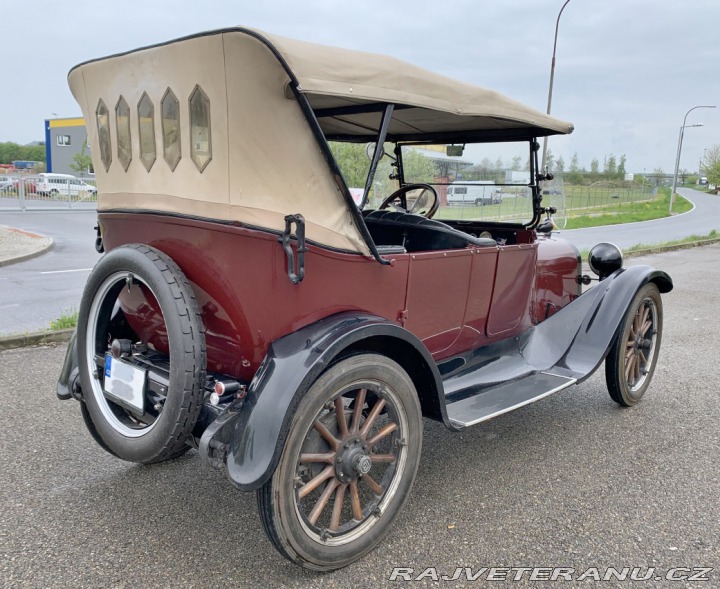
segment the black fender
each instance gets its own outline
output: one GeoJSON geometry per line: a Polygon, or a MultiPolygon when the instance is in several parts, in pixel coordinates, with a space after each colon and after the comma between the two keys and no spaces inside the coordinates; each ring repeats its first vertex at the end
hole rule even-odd
{"type": "Polygon", "coordinates": [[[77,330],[75,330],[72,335],[67,348],[65,357],[59,378],[56,387],[56,395],[61,400],[67,400],[73,398],[73,390],[79,377],[77,354],[77,330]]]}
{"type": "Polygon", "coordinates": [[[434,390],[422,401],[424,413],[427,405],[440,414],[433,416],[445,421],[442,384],[436,364],[427,349],[415,335],[386,319],[369,314],[341,313],[321,320],[273,342],[248,388],[246,397],[234,403],[204,431],[199,446],[200,455],[206,464],[217,466],[224,459],[227,476],[235,486],[244,491],[256,490],[270,478],[280,457],[297,405],[315,380],[334,362],[341,353],[364,341],[383,340],[397,346],[411,346],[429,370],[434,390]]]}
{"type": "Polygon", "coordinates": [[[557,313],[531,330],[521,350],[524,359],[537,370],[544,370],[574,378],[580,382],[592,375],[606,357],[618,333],[622,320],[627,312],[637,291],[649,282],[655,283],[661,293],[666,293],[673,289],[672,279],[666,273],[645,265],[641,265],[617,270],[557,313]]]}

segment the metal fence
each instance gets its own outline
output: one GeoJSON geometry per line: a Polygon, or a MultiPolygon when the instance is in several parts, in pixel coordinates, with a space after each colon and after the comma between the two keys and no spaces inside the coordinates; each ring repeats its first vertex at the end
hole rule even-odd
{"type": "Polygon", "coordinates": [[[69,209],[90,210],[97,207],[97,192],[94,178],[82,178],[50,176],[51,182],[42,182],[40,176],[34,175],[2,175],[0,179],[0,210],[59,210],[69,209]]]}
{"type": "MultiPolygon", "coordinates": [[[[562,176],[557,176],[552,182],[545,182],[543,186],[543,206],[557,208],[554,219],[561,228],[565,226],[568,218],[606,214],[612,215],[632,211],[657,198],[657,187],[647,183],[618,182],[614,183],[598,182],[588,185],[576,185],[564,183],[562,176]]],[[[530,190],[526,187],[512,187],[502,186],[502,199],[496,204],[480,206],[475,205],[455,206],[442,205],[435,218],[499,221],[526,222],[532,217],[532,202],[530,190]]]]}

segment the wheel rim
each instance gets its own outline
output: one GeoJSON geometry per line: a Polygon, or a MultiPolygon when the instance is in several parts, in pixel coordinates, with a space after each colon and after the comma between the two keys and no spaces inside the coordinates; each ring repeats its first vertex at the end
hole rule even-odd
{"type": "Polygon", "coordinates": [[[118,295],[123,288],[130,288],[142,284],[157,300],[157,296],[146,283],[127,271],[121,271],[112,274],[102,283],[96,292],[90,308],[86,333],[86,354],[85,361],[90,376],[91,392],[103,416],[109,425],[119,433],[129,438],[138,438],[148,434],[155,426],[159,420],[159,413],[148,407],[145,418],[149,423],[142,421],[123,408],[106,397],[100,378],[96,377],[99,356],[103,358],[108,349],[108,326],[116,307],[118,295]]]}
{"type": "Polygon", "coordinates": [[[631,394],[640,391],[648,378],[652,367],[656,349],[658,321],[657,306],[653,298],[647,297],[639,305],[634,316],[627,335],[624,354],[624,374],[628,389],[631,394]]]}
{"type": "Polygon", "coordinates": [[[300,523],[309,537],[325,545],[338,546],[351,542],[371,530],[393,499],[406,469],[408,417],[397,395],[385,385],[375,381],[367,380],[349,385],[336,394],[316,415],[306,435],[295,466],[295,507],[300,523]]]}

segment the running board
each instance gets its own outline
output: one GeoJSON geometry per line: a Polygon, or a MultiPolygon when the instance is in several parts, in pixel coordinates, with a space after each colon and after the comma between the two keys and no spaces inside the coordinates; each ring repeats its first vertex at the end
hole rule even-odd
{"type": "Polygon", "coordinates": [[[559,376],[543,372],[536,372],[510,382],[506,382],[486,388],[472,396],[447,404],[446,408],[448,417],[453,426],[460,428],[468,427],[536,401],[575,384],[577,379],[559,376]]]}

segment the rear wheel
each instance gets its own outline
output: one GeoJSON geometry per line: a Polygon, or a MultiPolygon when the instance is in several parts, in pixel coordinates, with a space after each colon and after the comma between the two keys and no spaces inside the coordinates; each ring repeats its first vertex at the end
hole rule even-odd
{"type": "Polygon", "coordinates": [[[204,392],[206,368],[205,336],[198,306],[189,283],[177,265],[162,252],[144,245],[131,245],[114,249],[101,259],[91,273],[80,306],[78,322],[78,360],[88,429],[106,450],[125,460],[144,463],[160,462],[184,453],[200,410],[204,392]],[[120,305],[121,296],[136,296],[147,303],[143,306],[147,316],[136,320],[150,322],[154,335],[166,334],[168,355],[152,348],[152,343],[141,340],[126,320],[120,305]],[[139,376],[124,388],[109,393],[105,365],[113,342],[122,342],[126,349],[120,358],[112,359],[126,372],[139,376]],[[159,308],[159,313],[152,313],[152,308],[159,308]]]}
{"type": "Polygon", "coordinates": [[[641,288],[634,298],[624,318],[621,330],[606,359],[605,368],[607,386],[611,398],[622,406],[632,406],[638,403],[648,388],[656,366],[661,341],[663,316],[662,302],[658,287],[653,283],[648,283],[641,288]]]}
{"type": "Polygon", "coordinates": [[[383,356],[368,354],[355,356],[338,362],[319,377],[304,397],[296,410],[280,461],[272,477],[258,492],[258,508],[267,534],[280,553],[297,564],[315,570],[331,570],[343,567],[362,557],[379,543],[407,499],[418,468],[422,441],[422,416],[415,388],[407,373],[396,363],[383,356]]]}

